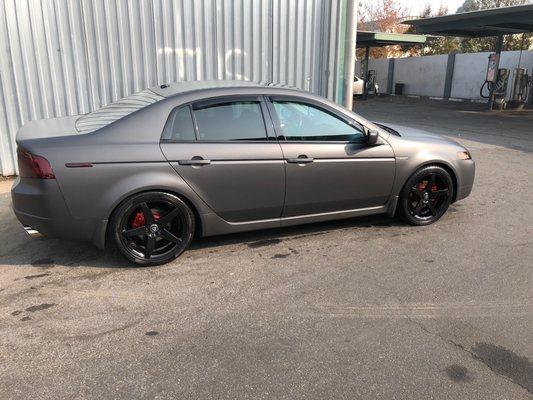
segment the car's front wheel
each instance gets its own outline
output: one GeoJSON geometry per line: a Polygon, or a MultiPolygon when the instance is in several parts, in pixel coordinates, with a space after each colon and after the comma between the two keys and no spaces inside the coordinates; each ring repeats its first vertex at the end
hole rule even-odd
{"type": "Polygon", "coordinates": [[[454,188],[452,179],[449,173],[444,168],[434,165],[424,167],[420,169],[409,178],[401,192],[399,200],[398,209],[400,216],[407,222],[414,225],[428,225],[435,222],[442,217],[447,210],[452,201],[454,192],[454,188]]]}
{"type": "Polygon", "coordinates": [[[165,192],[146,192],[131,197],[122,203],[113,214],[110,227],[115,243],[124,256],[134,263],[145,266],[164,264],[178,257],[189,245],[194,235],[195,225],[194,215],[191,209],[183,200],[176,196],[165,192]]]}

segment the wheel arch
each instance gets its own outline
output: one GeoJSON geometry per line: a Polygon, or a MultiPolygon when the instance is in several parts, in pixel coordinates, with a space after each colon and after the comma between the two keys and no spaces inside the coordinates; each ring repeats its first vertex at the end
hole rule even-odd
{"type": "Polygon", "coordinates": [[[428,160],[416,165],[416,167],[412,168],[410,172],[404,177],[398,192],[397,191],[397,196],[401,196],[400,195],[410,178],[418,171],[423,168],[430,166],[437,166],[442,168],[448,172],[452,180],[453,186],[453,191],[452,204],[456,201],[458,185],[459,185],[457,174],[453,166],[442,160],[428,160]]]}
{"type": "MultiPolygon", "coordinates": [[[[456,201],[458,185],[457,174],[453,167],[440,159],[439,161],[428,162],[424,163],[417,168],[413,173],[413,174],[420,169],[429,166],[437,166],[442,168],[449,173],[452,180],[453,186],[453,192],[452,203],[456,201]]],[[[405,184],[412,174],[411,174],[404,183],[405,184]]],[[[403,185],[402,188],[403,190],[403,185]]]]}
{"type": "Polygon", "coordinates": [[[109,230],[109,221],[111,221],[116,210],[126,201],[132,197],[143,193],[156,192],[162,192],[173,195],[181,199],[190,207],[195,219],[195,236],[202,236],[203,232],[203,223],[200,212],[200,206],[193,201],[185,192],[162,186],[155,186],[151,187],[146,187],[137,189],[127,193],[122,196],[112,204],[111,211],[107,214],[107,219],[103,221],[103,225],[100,230],[100,235],[95,235],[101,237],[95,237],[94,241],[97,246],[101,248],[105,248],[108,242],[110,233],[109,230]]]}

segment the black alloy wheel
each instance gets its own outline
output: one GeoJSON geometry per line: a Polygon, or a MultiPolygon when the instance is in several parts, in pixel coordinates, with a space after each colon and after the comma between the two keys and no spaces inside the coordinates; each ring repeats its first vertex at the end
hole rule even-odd
{"type": "Polygon", "coordinates": [[[449,207],[452,201],[454,193],[454,188],[452,179],[449,173],[443,168],[439,166],[429,166],[423,168],[418,171],[409,179],[401,192],[399,206],[400,215],[408,222],[414,225],[428,225],[436,221],[442,217],[449,207]]]}
{"type": "Polygon", "coordinates": [[[182,200],[176,196],[165,192],[148,192],[131,197],[119,206],[112,218],[111,226],[116,245],[126,258],[142,266],[157,265],[166,263],[178,257],[189,245],[194,235],[195,225],[194,216],[189,206],[182,200]]]}

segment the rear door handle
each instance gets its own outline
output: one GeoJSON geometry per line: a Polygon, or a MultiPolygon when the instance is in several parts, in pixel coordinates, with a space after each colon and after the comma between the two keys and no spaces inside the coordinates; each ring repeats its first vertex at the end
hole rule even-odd
{"type": "Polygon", "coordinates": [[[196,166],[209,165],[211,162],[211,160],[203,159],[203,158],[199,156],[195,156],[188,160],[178,160],[178,164],[181,165],[187,165],[196,166]]]}
{"type": "Polygon", "coordinates": [[[308,157],[305,155],[300,155],[296,158],[288,158],[287,161],[289,163],[294,163],[303,164],[312,163],[314,160],[314,158],[308,157]]]}

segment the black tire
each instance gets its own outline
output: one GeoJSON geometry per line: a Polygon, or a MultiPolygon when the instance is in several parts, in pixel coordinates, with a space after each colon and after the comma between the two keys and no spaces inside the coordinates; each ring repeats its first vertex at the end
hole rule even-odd
{"type": "Polygon", "coordinates": [[[177,196],[163,192],[145,192],[131,197],[121,203],[113,214],[110,225],[110,232],[117,247],[127,259],[141,266],[151,266],[167,263],[175,259],[188,248],[194,235],[195,227],[195,220],[193,212],[187,204],[177,196]]]}
{"type": "Polygon", "coordinates": [[[405,221],[413,225],[422,226],[432,224],[441,218],[447,210],[452,201],[454,194],[454,187],[452,178],[447,170],[437,165],[430,165],[421,168],[417,171],[409,178],[401,191],[398,206],[398,215],[405,221]]]}

